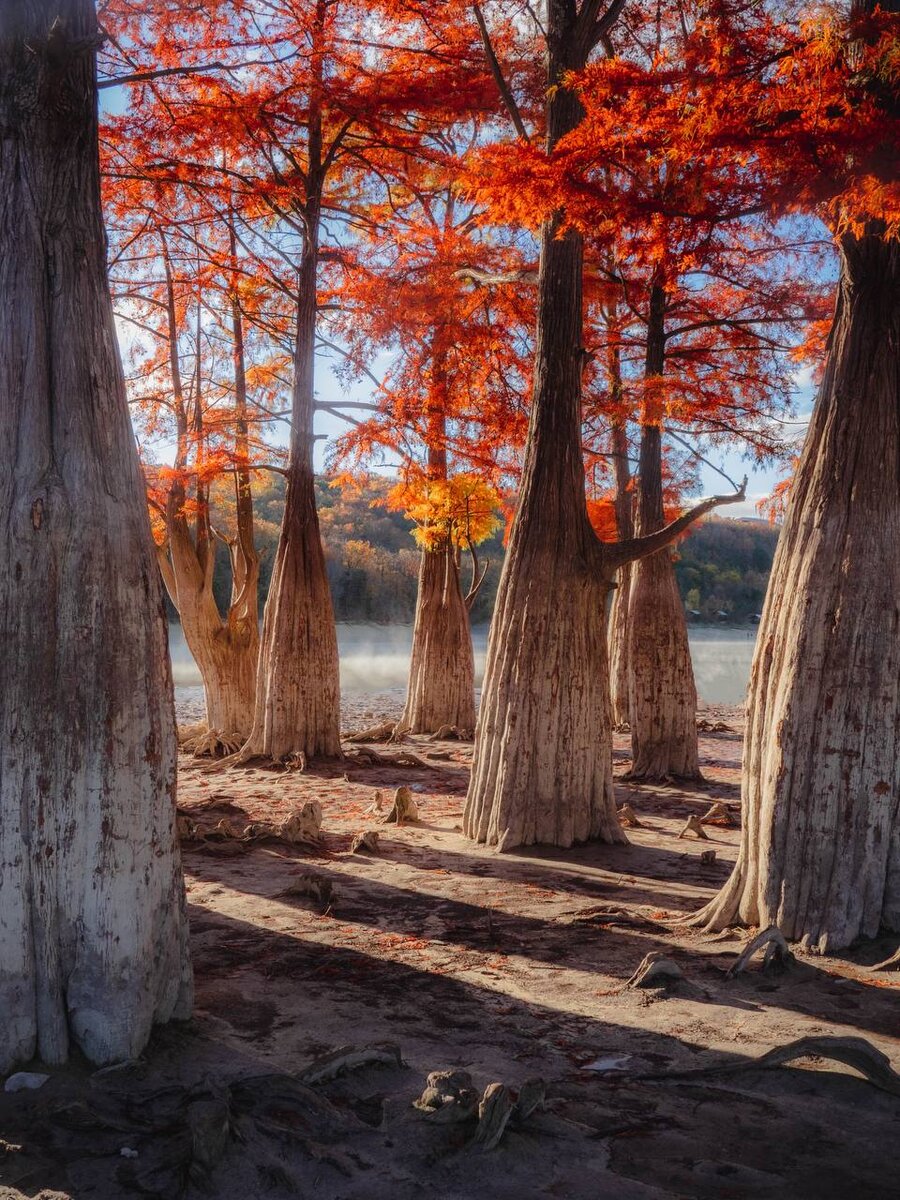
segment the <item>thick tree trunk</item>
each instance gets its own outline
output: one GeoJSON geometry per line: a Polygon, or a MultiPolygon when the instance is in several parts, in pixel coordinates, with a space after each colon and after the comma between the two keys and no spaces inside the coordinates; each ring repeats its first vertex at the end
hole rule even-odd
{"type": "Polygon", "coordinates": [[[873,235],[843,240],[841,281],[825,377],[807,437],[775,559],[752,670],[743,777],[744,821],[739,859],[729,883],[696,920],[716,930],[734,922],[777,924],[786,936],[828,952],[877,933],[880,925],[900,931],[900,392],[900,242],[873,235]]]}
{"type": "Polygon", "coordinates": [[[21,0],[0,6],[0,476],[0,511],[4,516],[0,562],[0,914],[0,1072],[37,1054],[49,1062],[63,1062],[73,1044],[96,1064],[137,1056],[156,1022],[190,1015],[191,991],[184,895],[175,829],[175,729],[160,587],[113,326],[100,210],[94,61],[98,27],[90,0],[21,0]]]}
{"type": "MultiPolygon", "coordinates": [[[[611,579],[595,569],[598,543],[587,519],[581,441],[582,307],[583,243],[574,230],[560,235],[560,220],[555,218],[542,229],[534,392],[520,496],[493,616],[471,778],[464,814],[464,832],[471,838],[506,850],[536,842],[565,846],[592,838],[626,842],[616,815],[612,782],[609,684],[606,643],[606,597],[611,579]]],[[[584,44],[578,47],[572,6],[553,0],[548,7],[549,84],[555,85],[548,102],[548,148],[582,119],[577,96],[559,85],[562,74],[583,62],[584,44]]]]}
{"type": "MultiPolygon", "coordinates": [[[[666,548],[637,562],[632,568],[628,625],[630,681],[629,706],[633,762],[627,777],[638,780],[663,781],[674,778],[695,779],[700,777],[696,716],[697,699],[684,610],[679,593],[670,550],[666,548]]],[[[651,391],[642,427],[638,499],[638,534],[642,537],[664,527],[661,429],[662,407],[651,391]]],[[[662,288],[654,285],[651,293],[647,356],[648,382],[662,375],[664,360],[664,327],[665,295],[662,288]]]]}
{"type": "Polygon", "coordinates": [[[446,546],[436,550],[422,549],[409,679],[405,709],[399,723],[399,730],[415,733],[433,733],[447,725],[471,732],[475,725],[474,684],[474,660],[469,617],[460,584],[459,569],[452,547],[446,546]]]}
{"type": "Polygon", "coordinates": [[[306,238],[298,279],[298,303],[292,400],[292,425],[284,515],[264,617],[253,729],[241,757],[258,756],[281,760],[298,753],[310,758],[340,756],[340,705],[337,636],[316,507],[313,461],[314,433],[314,377],[317,301],[318,239],[323,178],[322,129],[320,94],[324,67],[321,52],[326,6],[323,0],[317,0],[315,42],[312,65],[313,89],[309,119],[309,157],[304,215],[306,238]]]}

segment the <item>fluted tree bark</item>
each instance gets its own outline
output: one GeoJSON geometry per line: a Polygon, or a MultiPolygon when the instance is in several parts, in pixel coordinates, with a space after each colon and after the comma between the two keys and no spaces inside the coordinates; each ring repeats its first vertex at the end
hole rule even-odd
{"type": "MultiPolygon", "coordinates": [[[[630,668],[628,636],[632,565],[627,562],[617,573],[609,617],[608,632],[608,647],[610,670],[610,687],[613,725],[617,727],[628,725],[630,720],[630,668]]],[[[625,421],[615,421],[611,431],[611,444],[616,480],[615,510],[617,535],[620,540],[628,540],[634,536],[634,525],[632,481],[628,458],[628,439],[625,421]]]]}
{"type": "Polygon", "coordinates": [[[881,926],[900,931],[900,343],[900,240],[885,237],[873,222],[866,236],[842,238],[840,285],[825,374],[796,476],[774,563],[752,667],[742,787],[744,822],[737,866],[719,896],[698,915],[697,922],[716,930],[732,923],[777,924],[785,935],[827,952],[876,934],[881,926]]]}
{"type": "Polygon", "coordinates": [[[307,158],[302,197],[296,202],[305,234],[298,277],[297,321],[293,356],[292,417],[284,514],[263,621],[253,727],[240,757],[260,756],[280,761],[297,754],[308,759],[341,755],[339,669],[336,629],[317,512],[313,463],[315,396],[314,392],[319,244],[323,188],[329,162],[323,150],[322,92],[325,67],[323,50],[327,0],[316,0],[311,59],[310,101],[307,122],[307,158]]]}
{"type": "MultiPolygon", "coordinates": [[[[611,723],[606,632],[606,596],[616,569],[662,547],[722,498],[708,500],[660,531],[620,543],[601,543],[594,534],[587,515],[581,441],[581,380],[585,357],[582,333],[583,240],[559,212],[542,227],[533,398],[520,493],[492,622],[471,779],[463,813],[466,836],[504,850],[537,842],[564,846],[594,838],[616,843],[627,840],[617,820],[612,787],[611,723]]],[[[549,0],[546,17],[547,57],[547,151],[579,124],[583,114],[577,95],[562,84],[566,73],[580,69],[616,18],[620,4],[604,9],[591,1],[549,0]]]]}
{"type": "MultiPolygon", "coordinates": [[[[628,620],[629,708],[633,760],[628,775],[630,779],[650,781],[700,778],[696,717],[697,699],[684,607],[678,589],[671,553],[668,547],[634,565],[631,581],[628,620]]],[[[657,283],[651,288],[647,337],[646,372],[648,395],[643,415],[638,479],[637,532],[646,535],[664,526],[662,455],[662,403],[653,386],[662,383],[665,360],[665,290],[657,283]]]]}
{"type": "Polygon", "coordinates": [[[161,591],[113,326],[100,206],[95,69],[98,29],[92,0],[18,0],[0,5],[0,524],[0,915],[0,1072],[35,1055],[58,1064],[76,1047],[95,1064],[139,1055],[155,1023],[190,1015],[191,983],[181,866],[175,831],[175,727],[161,591]]]}

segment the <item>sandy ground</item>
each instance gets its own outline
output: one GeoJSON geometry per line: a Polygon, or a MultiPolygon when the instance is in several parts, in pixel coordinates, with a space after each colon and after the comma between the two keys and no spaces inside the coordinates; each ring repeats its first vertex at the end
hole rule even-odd
{"type": "MultiPolygon", "coordinates": [[[[0,1098],[0,1193],[81,1197],[306,1197],[340,1200],[509,1198],[828,1197],[900,1195],[900,1096],[819,1055],[777,1068],[753,1068],[752,1059],[801,1037],[862,1037],[900,1069],[900,975],[869,970],[897,946],[887,938],[836,958],[801,956],[782,973],[764,972],[759,961],[731,980],[725,976],[747,936],[744,930],[713,939],[678,924],[726,879],[739,839],[740,713],[707,709],[701,716],[733,728],[701,736],[705,785],[697,789],[619,786],[644,826],[629,832],[631,845],[496,855],[463,839],[459,828],[472,746],[414,739],[409,744],[432,768],[342,764],[300,773],[250,767],[208,774],[202,762],[182,761],[179,804],[207,831],[224,818],[234,827],[281,818],[311,798],[324,810],[322,846],[308,851],[278,841],[186,843],[185,860],[196,978],[195,1020],[159,1030],[142,1061],[99,1076],[76,1066],[57,1073],[39,1090],[0,1098]],[[467,1070],[479,1091],[495,1080],[515,1089],[536,1076],[546,1081],[546,1105],[523,1122],[511,1122],[497,1148],[485,1153],[471,1146],[472,1125],[430,1123],[412,1106],[431,1070],[467,1070]],[[403,1063],[376,1063],[309,1087],[296,1082],[311,1061],[338,1048],[383,1042],[397,1045],[403,1063]],[[625,983],[649,951],[662,951],[680,966],[684,978],[665,990],[636,990],[625,983]],[[422,820],[407,826],[382,825],[369,810],[378,789],[388,798],[400,784],[412,787],[422,820]],[[677,837],[688,815],[704,813],[712,800],[722,800],[736,817],[732,828],[707,827],[709,841],[677,837]],[[353,833],[378,828],[376,855],[349,854],[353,833]],[[332,888],[329,902],[296,893],[297,882],[309,874],[332,888]],[[712,848],[717,860],[704,866],[699,855],[712,848]]],[[[347,720],[396,715],[393,696],[353,699],[347,720]]],[[[616,736],[617,773],[627,760],[627,737],[616,736]]]]}

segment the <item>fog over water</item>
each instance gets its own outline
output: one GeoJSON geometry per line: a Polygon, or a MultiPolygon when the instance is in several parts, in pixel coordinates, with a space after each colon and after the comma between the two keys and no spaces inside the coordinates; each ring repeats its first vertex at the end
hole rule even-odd
{"type": "MultiPolygon", "coordinates": [[[[382,625],[346,623],[337,625],[340,659],[342,692],[359,694],[405,688],[412,637],[412,625],[382,625]]],[[[740,704],[745,697],[756,634],[755,630],[696,627],[690,630],[690,644],[699,698],[710,704],[740,704]]],[[[176,692],[198,686],[201,682],[199,673],[186,646],[180,625],[172,623],[168,628],[176,692]]],[[[486,625],[473,628],[476,670],[476,683],[480,685],[484,666],[488,629],[486,625]]]]}

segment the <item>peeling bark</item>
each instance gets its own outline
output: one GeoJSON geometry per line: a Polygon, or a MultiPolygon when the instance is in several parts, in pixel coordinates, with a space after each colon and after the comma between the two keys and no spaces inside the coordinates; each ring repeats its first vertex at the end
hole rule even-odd
{"type": "Polygon", "coordinates": [[[804,447],[774,563],[752,668],[743,776],[743,829],[739,857],[732,877],[715,900],[697,915],[696,922],[716,930],[735,922],[777,926],[786,937],[828,953],[875,934],[881,926],[900,931],[900,243],[873,229],[864,237],[845,236],[841,244],[841,278],[825,376],[804,447]]]}
{"type": "Polygon", "coordinates": [[[75,1046],[94,1064],[134,1057],[142,1051],[154,1023],[191,1013],[191,980],[181,867],[175,832],[175,728],[161,592],[112,319],[100,207],[94,52],[99,35],[91,0],[21,0],[0,7],[0,511],[3,515],[0,561],[0,914],[0,1072],[36,1054],[49,1063],[61,1063],[75,1046]]]}

